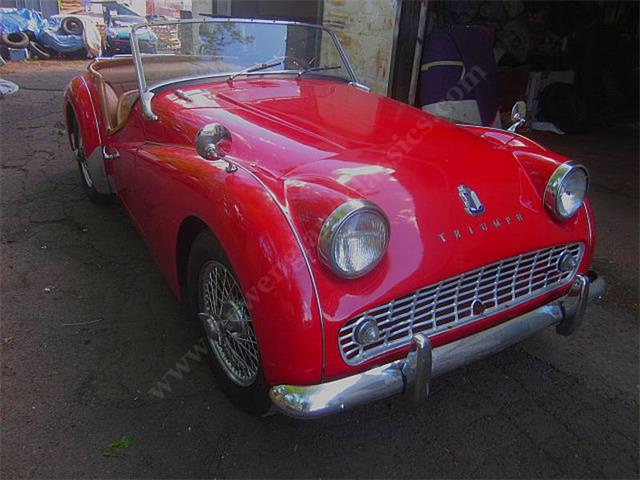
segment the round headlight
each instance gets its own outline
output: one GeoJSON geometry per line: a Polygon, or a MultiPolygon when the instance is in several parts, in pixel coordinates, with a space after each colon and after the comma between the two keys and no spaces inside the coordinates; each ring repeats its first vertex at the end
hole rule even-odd
{"type": "Polygon", "coordinates": [[[373,203],[363,200],[351,200],[342,204],[331,213],[325,222],[320,233],[318,244],[319,256],[324,263],[341,276],[351,278],[362,276],[375,267],[384,255],[389,241],[389,225],[388,221],[380,209],[373,203]]]}
{"type": "Polygon", "coordinates": [[[570,161],[562,164],[557,168],[551,176],[545,190],[544,197],[544,202],[545,206],[551,215],[558,220],[566,220],[575,215],[583,203],[587,192],[589,181],[588,172],[585,167],[575,162],[570,161]]]}

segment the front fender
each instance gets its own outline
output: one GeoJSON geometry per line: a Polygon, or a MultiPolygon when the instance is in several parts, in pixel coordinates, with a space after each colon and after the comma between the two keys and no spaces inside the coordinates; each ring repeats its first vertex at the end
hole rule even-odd
{"type": "MultiPolygon", "coordinates": [[[[85,151],[88,158],[93,153],[95,149],[102,146],[105,129],[99,114],[99,106],[97,89],[94,80],[87,75],[82,75],[74,78],[65,89],[64,95],[66,128],[69,135],[71,130],[71,122],[70,113],[73,113],[84,142],[85,151]]],[[[71,138],[68,139],[72,143],[71,138]]]]}
{"type": "MultiPolygon", "coordinates": [[[[541,201],[548,181],[553,172],[561,163],[566,162],[567,158],[549,150],[542,145],[518,133],[493,128],[465,125],[464,127],[467,131],[488,141],[509,148],[514,157],[526,173],[541,201]]],[[[582,273],[586,273],[590,266],[595,250],[595,224],[592,207],[589,199],[587,197],[583,210],[578,214],[586,219],[587,233],[587,239],[582,264],[578,270],[582,273]]]]}
{"type": "Polygon", "coordinates": [[[154,257],[168,279],[175,293],[180,295],[181,287],[177,256],[181,226],[185,219],[197,218],[212,231],[227,255],[245,295],[258,339],[266,381],[271,385],[286,383],[305,385],[321,382],[323,365],[323,334],[319,303],[304,251],[281,206],[262,182],[247,168],[242,166],[234,173],[226,173],[224,161],[213,162],[203,160],[191,149],[151,144],[139,150],[136,165],[136,177],[145,179],[138,183],[137,199],[144,200],[144,235],[154,257]]]}
{"type": "Polygon", "coordinates": [[[98,114],[99,105],[95,81],[89,76],[80,76],[73,79],[64,91],[64,106],[66,128],[71,149],[76,149],[71,132],[73,128],[77,128],[82,137],[87,166],[96,189],[99,193],[108,194],[113,193],[108,178],[102,152],[103,141],[105,134],[105,126],[102,120],[102,116],[98,114]]]}

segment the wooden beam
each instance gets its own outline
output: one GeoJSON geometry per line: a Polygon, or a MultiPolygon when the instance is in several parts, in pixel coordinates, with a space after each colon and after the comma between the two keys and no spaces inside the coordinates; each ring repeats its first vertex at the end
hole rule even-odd
{"type": "Polygon", "coordinates": [[[391,83],[389,91],[390,97],[406,103],[414,104],[415,95],[425,29],[426,24],[427,0],[401,0],[398,7],[400,9],[398,31],[394,55],[392,59],[392,70],[391,83]]]}

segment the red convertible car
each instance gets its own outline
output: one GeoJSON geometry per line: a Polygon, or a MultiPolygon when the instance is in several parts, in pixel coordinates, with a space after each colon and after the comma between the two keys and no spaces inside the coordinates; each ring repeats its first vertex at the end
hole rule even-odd
{"type": "Polygon", "coordinates": [[[592,209],[587,197],[588,170],[511,131],[456,125],[370,91],[359,82],[335,34],[319,26],[292,22],[233,19],[206,19],[136,25],[131,34],[133,56],[96,60],[65,89],[64,108],[70,140],[88,197],[99,204],[117,195],[177,297],[187,304],[190,316],[202,324],[214,376],[233,402],[258,415],[274,409],[298,418],[316,417],[401,393],[422,401],[434,377],[504,348],[552,325],[562,335],[570,335],[582,321],[587,303],[604,295],[604,281],[589,269],[596,241],[592,209]],[[137,39],[152,32],[159,40],[156,54],[141,54],[137,39]]]}

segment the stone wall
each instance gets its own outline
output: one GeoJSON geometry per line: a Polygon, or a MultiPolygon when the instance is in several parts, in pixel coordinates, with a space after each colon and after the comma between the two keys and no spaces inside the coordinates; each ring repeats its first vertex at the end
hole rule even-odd
{"type": "Polygon", "coordinates": [[[345,51],[360,81],[368,86],[375,92],[386,95],[388,86],[392,56],[393,40],[393,32],[398,4],[398,0],[324,0],[323,19],[324,25],[336,32],[345,51]]]}

